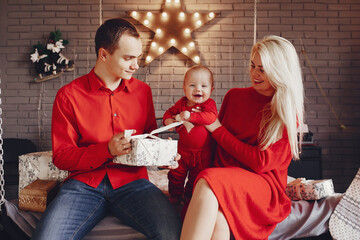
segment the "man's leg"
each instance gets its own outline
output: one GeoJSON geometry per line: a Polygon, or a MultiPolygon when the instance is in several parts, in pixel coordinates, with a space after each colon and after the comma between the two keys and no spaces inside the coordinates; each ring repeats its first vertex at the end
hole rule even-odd
{"type": "Polygon", "coordinates": [[[165,240],[177,240],[180,238],[181,226],[181,222],[180,217],[163,193],[154,185],[145,179],[139,179],[112,191],[111,195],[109,196],[110,208],[114,215],[120,219],[126,224],[143,233],[148,239],[165,240]]]}
{"type": "Polygon", "coordinates": [[[54,240],[81,239],[106,215],[106,207],[104,198],[102,196],[103,186],[103,182],[95,189],[79,181],[72,179],[70,179],[62,186],[58,194],[48,207],[44,214],[42,216],[32,237],[33,240],[43,239],[44,240],[54,240]]]}

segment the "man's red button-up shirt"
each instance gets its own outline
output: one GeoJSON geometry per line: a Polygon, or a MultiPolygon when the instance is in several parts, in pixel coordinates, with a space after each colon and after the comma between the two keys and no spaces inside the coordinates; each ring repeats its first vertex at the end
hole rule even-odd
{"type": "Polygon", "coordinates": [[[136,129],[136,134],[148,133],[157,128],[151,90],[148,85],[134,78],[127,80],[122,80],[120,85],[116,90],[112,91],[104,86],[103,82],[97,77],[93,68],[90,73],[74,80],[60,89],[57,94],[53,107],[52,120],[52,137],[53,159],[54,164],[60,169],[66,170],[70,172],[69,178],[76,179],[93,187],[97,187],[104,177],[107,174],[114,189],[140,178],[147,178],[147,172],[145,167],[135,167],[112,163],[113,156],[109,153],[108,147],[108,143],[113,135],[122,132],[126,129],[136,129]]]}

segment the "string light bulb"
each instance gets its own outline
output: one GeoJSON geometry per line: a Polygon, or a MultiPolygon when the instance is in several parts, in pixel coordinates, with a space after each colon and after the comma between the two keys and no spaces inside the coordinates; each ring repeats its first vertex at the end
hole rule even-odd
{"type": "Polygon", "coordinates": [[[200,64],[200,58],[196,48],[196,46],[191,33],[205,24],[216,16],[216,14],[212,12],[203,13],[199,12],[191,13],[187,13],[182,9],[180,0],[165,0],[165,4],[161,5],[164,7],[159,12],[149,11],[140,12],[138,11],[133,11],[127,12],[130,16],[154,32],[155,34],[152,40],[149,50],[145,59],[145,65],[149,64],[152,61],[170,48],[173,47],[177,49],[186,56],[195,62],[200,64]]]}

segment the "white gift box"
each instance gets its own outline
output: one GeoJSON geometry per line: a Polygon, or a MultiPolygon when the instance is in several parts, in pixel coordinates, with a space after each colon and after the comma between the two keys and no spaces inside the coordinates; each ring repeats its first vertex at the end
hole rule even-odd
{"type": "MultiPolygon", "coordinates": [[[[176,161],[174,160],[177,154],[177,140],[167,140],[159,138],[153,135],[162,132],[180,125],[183,123],[181,122],[175,122],[164,127],[156,129],[149,134],[136,135],[129,137],[131,138],[132,148],[131,152],[128,154],[115,157],[113,160],[114,163],[119,163],[127,165],[136,166],[171,166],[176,165],[176,161]]],[[[128,130],[131,136],[132,131],[128,130]]],[[[126,136],[128,132],[125,131],[126,136]]]]}
{"type": "Polygon", "coordinates": [[[317,180],[307,180],[303,178],[299,178],[289,183],[288,184],[286,188],[286,193],[288,197],[292,200],[318,200],[327,196],[334,194],[334,190],[333,183],[331,179],[317,180]]]}
{"type": "Polygon", "coordinates": [[[68,175],[68,171],[60,170],[52,163],[52,151],[46,151],[44,152],[38,152],[30,153],[19,156],[19,192],[23,188],[31,183],[37,179],[48,180],[58,180],[62,182],[68,175]]]}

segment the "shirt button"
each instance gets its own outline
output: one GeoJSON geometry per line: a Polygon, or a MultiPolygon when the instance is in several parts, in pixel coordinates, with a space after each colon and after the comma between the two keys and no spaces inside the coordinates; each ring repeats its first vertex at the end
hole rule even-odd
{"type": "Polygon", "coordinates": [[[111,96],[114,96],[114,93],[112,93],[111,96]]]}
{"type": "Polygon", "coordinates": [[[118,114],[114,113],[114,117],[118,116],[116,115],[118,114]]]}

